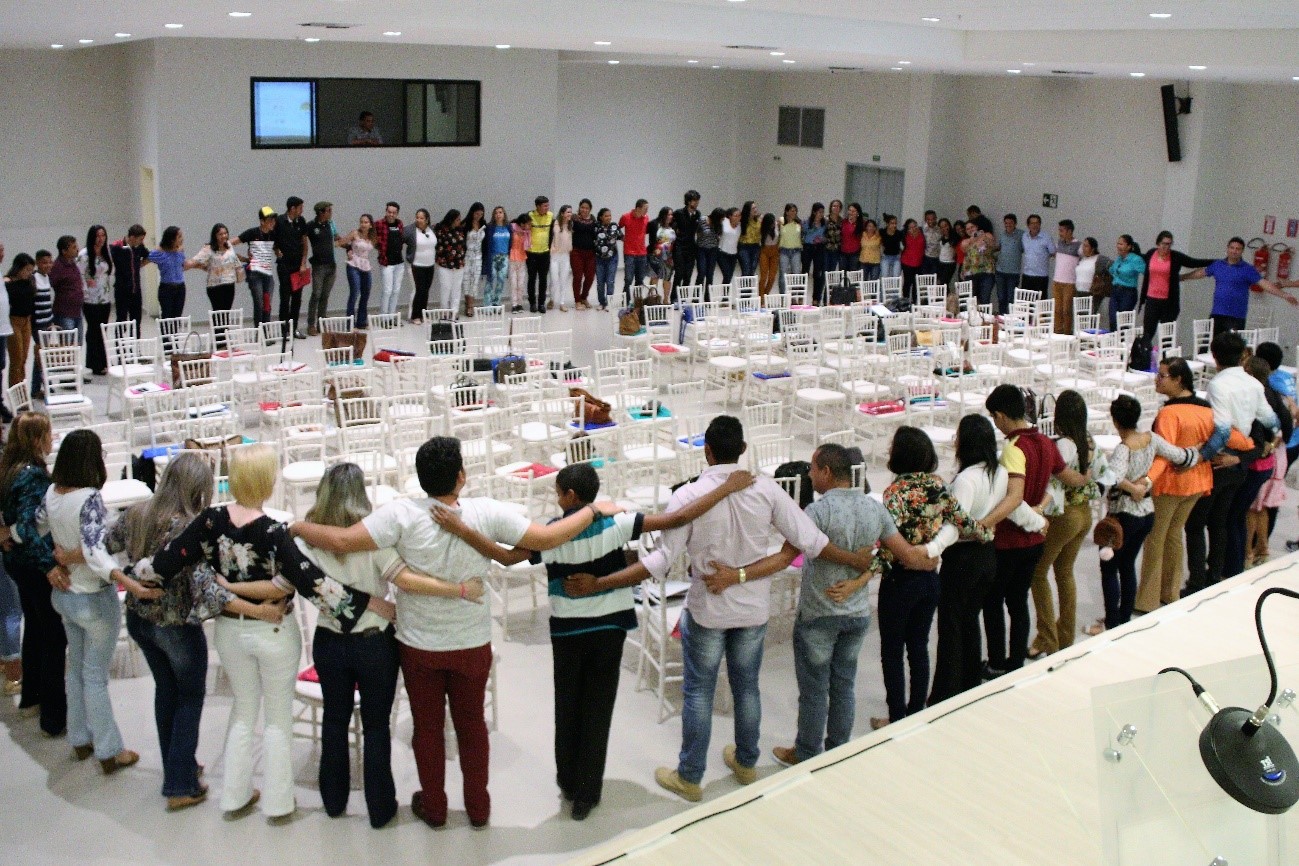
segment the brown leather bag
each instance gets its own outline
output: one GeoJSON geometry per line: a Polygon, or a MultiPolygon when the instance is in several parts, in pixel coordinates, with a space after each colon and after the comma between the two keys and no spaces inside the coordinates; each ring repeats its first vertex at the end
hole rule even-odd
{"type": "Polygon", "coordinates": [[[237,446],[243,444],[243,435],[232,435],[227,437],[214,437],[188,438],[184,440],[183,447],[187,450],[203,451],[212,459],[214,472],[219,475],[227,475],[227,450],[229,446],[237,446]]]}
{"type": "Polygon", "coordinates": [[[347,346],[351,348],[353,360],[363,358],[368,336],[366,331],[353,330],[349,332],[340,332],[326,331],[321,334],[321,343],[322,349],[329,349],[347,346]]]}
{"type": "MultiPolygon", "coordinates": [[[[202,344],[202,336],[196,332],[190,332],[179,345],[179,349],[171,354],[169,359],[171,370],[172,388],[179,388],[183,386],[181,374],[181,361],[211,360],[213,354],[209,351],[201,351],[202,344]],[[197,341],[200,351],[189,351],[191,339],[197,341]]],[[[211,371],[209,362],[206,372],[210,377],[211,371]]]]}
{"type": "Polygon", "coordinates": [[[569,388],[570,397],[580,397],[583,401],[583,416],[586,424],[602,425],[612,423],[612,406],[607,402],[603,401],[581,388],[569,388]]]}

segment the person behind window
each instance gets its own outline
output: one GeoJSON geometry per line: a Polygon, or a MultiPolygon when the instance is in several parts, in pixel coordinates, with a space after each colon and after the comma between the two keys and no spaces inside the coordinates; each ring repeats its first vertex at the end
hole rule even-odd
{"type": "Polygon", "coordinates": [[[350,128],[348,132],[348,144],[352,146],[382,146],[384,143],[381,131],[376,125],[374,113],[365,109],[358,115],[358,124],[350,128]]]}

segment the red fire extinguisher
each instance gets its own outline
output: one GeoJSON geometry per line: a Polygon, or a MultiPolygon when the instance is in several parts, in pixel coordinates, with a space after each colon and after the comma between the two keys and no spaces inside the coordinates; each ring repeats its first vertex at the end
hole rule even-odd
{"type": "Polygon", "coordinates": [[[1247,249],[1254,249],[1253,264],[1264,279],[1268,276],[1270,257],[1270,250],[1264,238],[1256,237],[1247,242],[1247,249]]]}
{"type": "Polygon", "coordinates": [[[1294,249],[1283,243],[1277,243],[1272,245],[1271,249],[1278,253],[1275,278],[1278,280],[1288,280],[1290,277],[1291,266],[1294,253],[1294,249]]]}

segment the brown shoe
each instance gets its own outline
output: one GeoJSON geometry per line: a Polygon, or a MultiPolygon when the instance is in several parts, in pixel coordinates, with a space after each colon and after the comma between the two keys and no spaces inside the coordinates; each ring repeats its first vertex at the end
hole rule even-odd
{"type": "Polygon", "coordinates": [[[723,748],[723,759],[726,766],[731,769],[737,781],[744,785],[752,784],[757,778],[755,767],[747,767],[738,762],[736,755],[736,747],[733,743],[723,748]]]}
{"type": "Polygon", "coordinates": [[[122,769],[132,766],[138,762],[139,758],[139,754],[127,749],[123,749],[118,755],[100,762],[104,775],[110,775],[122,769]]]}
{"type": "Polygon", "coordinates": [[[798,758],[795,748],[789,747],[778,746],[773,748],[772,753],[776,760],[781,764],[787,767],[792,767],[799,763],[801,759],[798,758]]]}
{"type": "Polygon", "coordinates": [[[200,804],[206,800],[208,793],[208,786],[201,784],[197,794],[185,796],[168,797],[166,807],[169,812],[182,810],[200,804]]]}
{"type": "Polygon", "coordinates": [[[464,316],[467,318],[472,318],[474,313],[475,299],[471,296],[465,296],[463,300],[464,316]]]}
{"type": "Polygon", "coordinates": [[[77,761],[83,761],[87,759],[93,754],[94,750],[93,744],[73,746],[73,758],[77,761]]]}
{"type": "Polygon", "coordinates": [[[319,335],[319,331],[318,327],[314,326],[309,326],[307,333],[308,337],[314,337],[319,335]]]}
{"type": "Polygon", "coordinates": [[[870,720],[870,725],[872,730],[878,730],[887,726],[891,723],[888,718],[872,717],[870,720]]]}

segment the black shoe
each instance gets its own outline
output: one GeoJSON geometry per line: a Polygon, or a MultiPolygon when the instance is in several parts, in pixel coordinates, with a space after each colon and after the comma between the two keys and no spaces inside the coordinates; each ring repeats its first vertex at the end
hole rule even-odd
{"type": "Polygon", "coordinates": [[[1299,540],[1294,540],[1285,542],[1285,547],[1288,552],[1295,552],[1299,551],[1299,540]]]}
{"type": "Polygon", "coordinates": [[[429,826],[435,829],[440,829],[446,825],[446,818],[444,817],[439,821],[428,816],[423,807],[423,795],[422,791],[418,791],[413,794],[411,805],[412,813],[429,826]]]}
{"type": "Polygon", "coordinates": [[[588,801],[578,800],[573,802],[571,810],[571,816],[574,821],[583,821],[590,813],[596,804],[588,801]]]}
{"type": "Polygon", "coordinates": [[[547,311],[545,307],[540,307],[535,311],[540,315],[544,315],[547,311]]]}
{"type": "Polygon", "coordinates": [[[529,304],[529,312],[535,315],[538,311],[535,304],[529,304]]]}
{"type": "Polygon", "coordinates": [[[520,313],[523,309],[521,305],[514,305],[511,309],[511,313],[520,313]]]}
{"type": "Polygon", "coordinates": [[[989,663],[985,661],[982,670],[982,678],[986,681],[998,678],[1006,673],[1006,671],[1002,669],[994,668],[989,663]]]}

